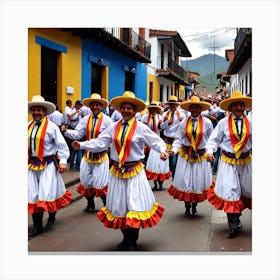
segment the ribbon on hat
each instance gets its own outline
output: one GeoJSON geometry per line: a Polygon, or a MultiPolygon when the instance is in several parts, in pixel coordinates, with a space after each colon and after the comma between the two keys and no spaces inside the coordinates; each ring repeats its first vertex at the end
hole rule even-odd
{"type": "Polygon", "coordinates": [[[235,121],[232,115],[233,114],[230,114],[228,120],[228,125],[230,134],[230,138],[233,149],[234,150],[236,154],[236,157],[238,160],[243,150],[247,143],[249,138],[250,126],[249,122],[246,116],[243,117],[243,120],[244,124],[242,128],[242,130],[241,137],[239,138],[237,129],[235,125],[235,121]]]}
{"type": "MultiPolygon", "coordinates": [[[[44,141],[47,127],[48,123],[48,118],[46,117],[44,117],[39,127],[34,139],[35,143],[35,151],[36,157],[38,157],[41,161],[43,160],[44,148],[44,141]]],[[[32,155],[31,154],[31,135],[36,123],[34,122],[33,122],[29,125],[28,130],[28,156],[32,155]]]]}
{"type": "Polygon", "coordinates": [[[136,118],[132,118],[132,119],[128,121],[129,126],[126,132],[125,131],[123,146],[121,142],[121,140],[123,132],[122,121],[121,119],[117,124],[114,136],[114,142],[119,159],[120,159],[119,166],[120,167],[123,165],[130,154],[131,144],[132,138],[136,130],[137,124],[136,118]]]}

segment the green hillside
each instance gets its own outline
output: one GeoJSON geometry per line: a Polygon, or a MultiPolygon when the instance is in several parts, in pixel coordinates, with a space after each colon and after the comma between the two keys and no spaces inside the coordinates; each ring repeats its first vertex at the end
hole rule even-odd
{"type": "Polygon", "coordinates": [[[207,88],[208,91],[210,92],[214,92],[216,91],[216,87],[219,83],[219,79],[216,78],[217,74],[212,73],[204,76],[199,76],[198,79],[200,83],[199,86],[200,89],[207,88]]]}

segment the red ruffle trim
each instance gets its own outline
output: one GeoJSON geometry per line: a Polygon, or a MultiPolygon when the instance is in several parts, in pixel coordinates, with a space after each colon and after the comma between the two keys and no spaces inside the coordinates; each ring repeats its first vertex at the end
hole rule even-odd
{"type": "Polygon", "coordinates": [[[59,198],[53,201],[39,201],[36,203],[28,203],[28,213],[32,213],[30,214],[41,212],[42,210],[48,212],[54,212],[68,205],[69,205],[72,200],[72,193],[68,190],[66,190],[64,194],[59,198]]]}
{"type": "Polygon", "coordinates": [[[169,179],[172,175],[172,174],[169,170],[167,173],[163,174],[156,173],[146,170],[146,175],[148,179],[157,180],[162,181],[162,182],[169,179]]]}
{"type": "Polygon", "coordinates": [[[86,196],[103,197],[107,195],[107,193],[108,185],[101,189],[92,187],[90,188],[86,188],[81,184],[77,186],[76,191],[82,195],[82,196],[86,196]]]}
{"type": "Polygon", "coordinates": [[[175,199],[179,200],[180,201],[200,202],[201,202],[207,199],[206,191],[201,193],[198,193],[181,191],[177,189],[172,185],[168,188],[168,193],[175,199]]]}
{"type": "Polygon", "coordinates": [[[105,227],[109,228],[118,229],[124,229],[128,227],[139,228],[143,228],[152,227],[156,225],[160,221],[165,209],[162,205],[158,204],[157,203],[157,208],[155,212],[149,218],[145,219],[140,219],[136,217],[130,218],[128,217],[112,216],[110,212],[107,207],[104,207],[99,210],[97,214],[97,218],[103,223],[105,227]]]}
{"type": "Polygon", "coordinates": [[[216,181],[212,181],[212,183],[208,189],[207,190],[207,200],[218,210],[222,210],[227,213],[241,213],[245,208],[245,206],[242,200],[231,201],[222,199],[222,198],[217,195],[214,190],[215,182],[216,181]]]}

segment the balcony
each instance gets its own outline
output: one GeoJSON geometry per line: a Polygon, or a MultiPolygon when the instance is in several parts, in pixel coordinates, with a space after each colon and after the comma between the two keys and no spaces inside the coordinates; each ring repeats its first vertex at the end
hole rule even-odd
{"type": "Polygon", "coordinates": [[[151,49],[151,45],[130,28],[62,28],[61,31],[70,31],[72,34],[72,36],[79,36],[83,39],[92,39],[103,44],[105,46],[125,56],[130,57],[140,62],[145,63],[151,63],[150,56],[151,49]]]}
{"type": "Polygon", "coordinates": [[[176,63],[173,59],[169,58],[162,58],[158,57],[157,69],[156,72],[158,75],[159,76],[164,77],[175,82],[185,84],[185,85],[188,84],[186,80],[186,71],[176,63]]]}
{"type": "Polygon", "coordinates": [[[252,57],[252,29],[250,28],[240,28],[238,31],[237,36],[235,40],[234,47],[234,57],[230,64],[228,69],[227,74],[236,74],[243,66],[248,59],[252,57]]]}

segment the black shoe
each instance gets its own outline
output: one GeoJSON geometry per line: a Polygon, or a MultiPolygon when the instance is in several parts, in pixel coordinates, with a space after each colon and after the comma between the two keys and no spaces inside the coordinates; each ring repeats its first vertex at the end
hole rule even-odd
{"type": "Polygon", "coordinates": [[[32,229],[31,236],[34,237],[42,233],[43,233],[43,227],[41,226],[36,226],[32,229]]]}
{"type": "Polygon", "coordinates": [[[160,181],[159,184],[159,189],[162,190],[163,188],[163,182],[160,181]]]}
{"type": "Polygon", "coordinates": [[[188,217],[190,217],[190,209],[188,208],[186,208],[185,212],[185,216],[188,217]]]}
{"type": "Polygon", "coordinates": [[[95,206],[91,206],[87,205],[84,209],[83,211],[86,212],[94,212],[95,208],[95,206]]]}
{"type": "Polygon", "coordinates": [[[47,227],[49,227],[53,225],[56,219],[55,217],[56,215],[56,211],[54,212],[49,212],[49,217],[47,223],[47,227]]]}
{"type": "Polygon", "coordinates": [[[158,188],[158,186],[157,181],[154,181],[154,185],[153,190],[157,190],[158,188]]]}
{"type": "Polygon", "coordinates": [[[233,238],[237,237],[238,229],[230,229],[228,234],[228,238],[233,238]]]}
{"type": "Polygon", "coordinates": [[[47,225],[47,227],[51,227],[55,222],[55,217],[51,216],[48,218],[47,225]]]}

